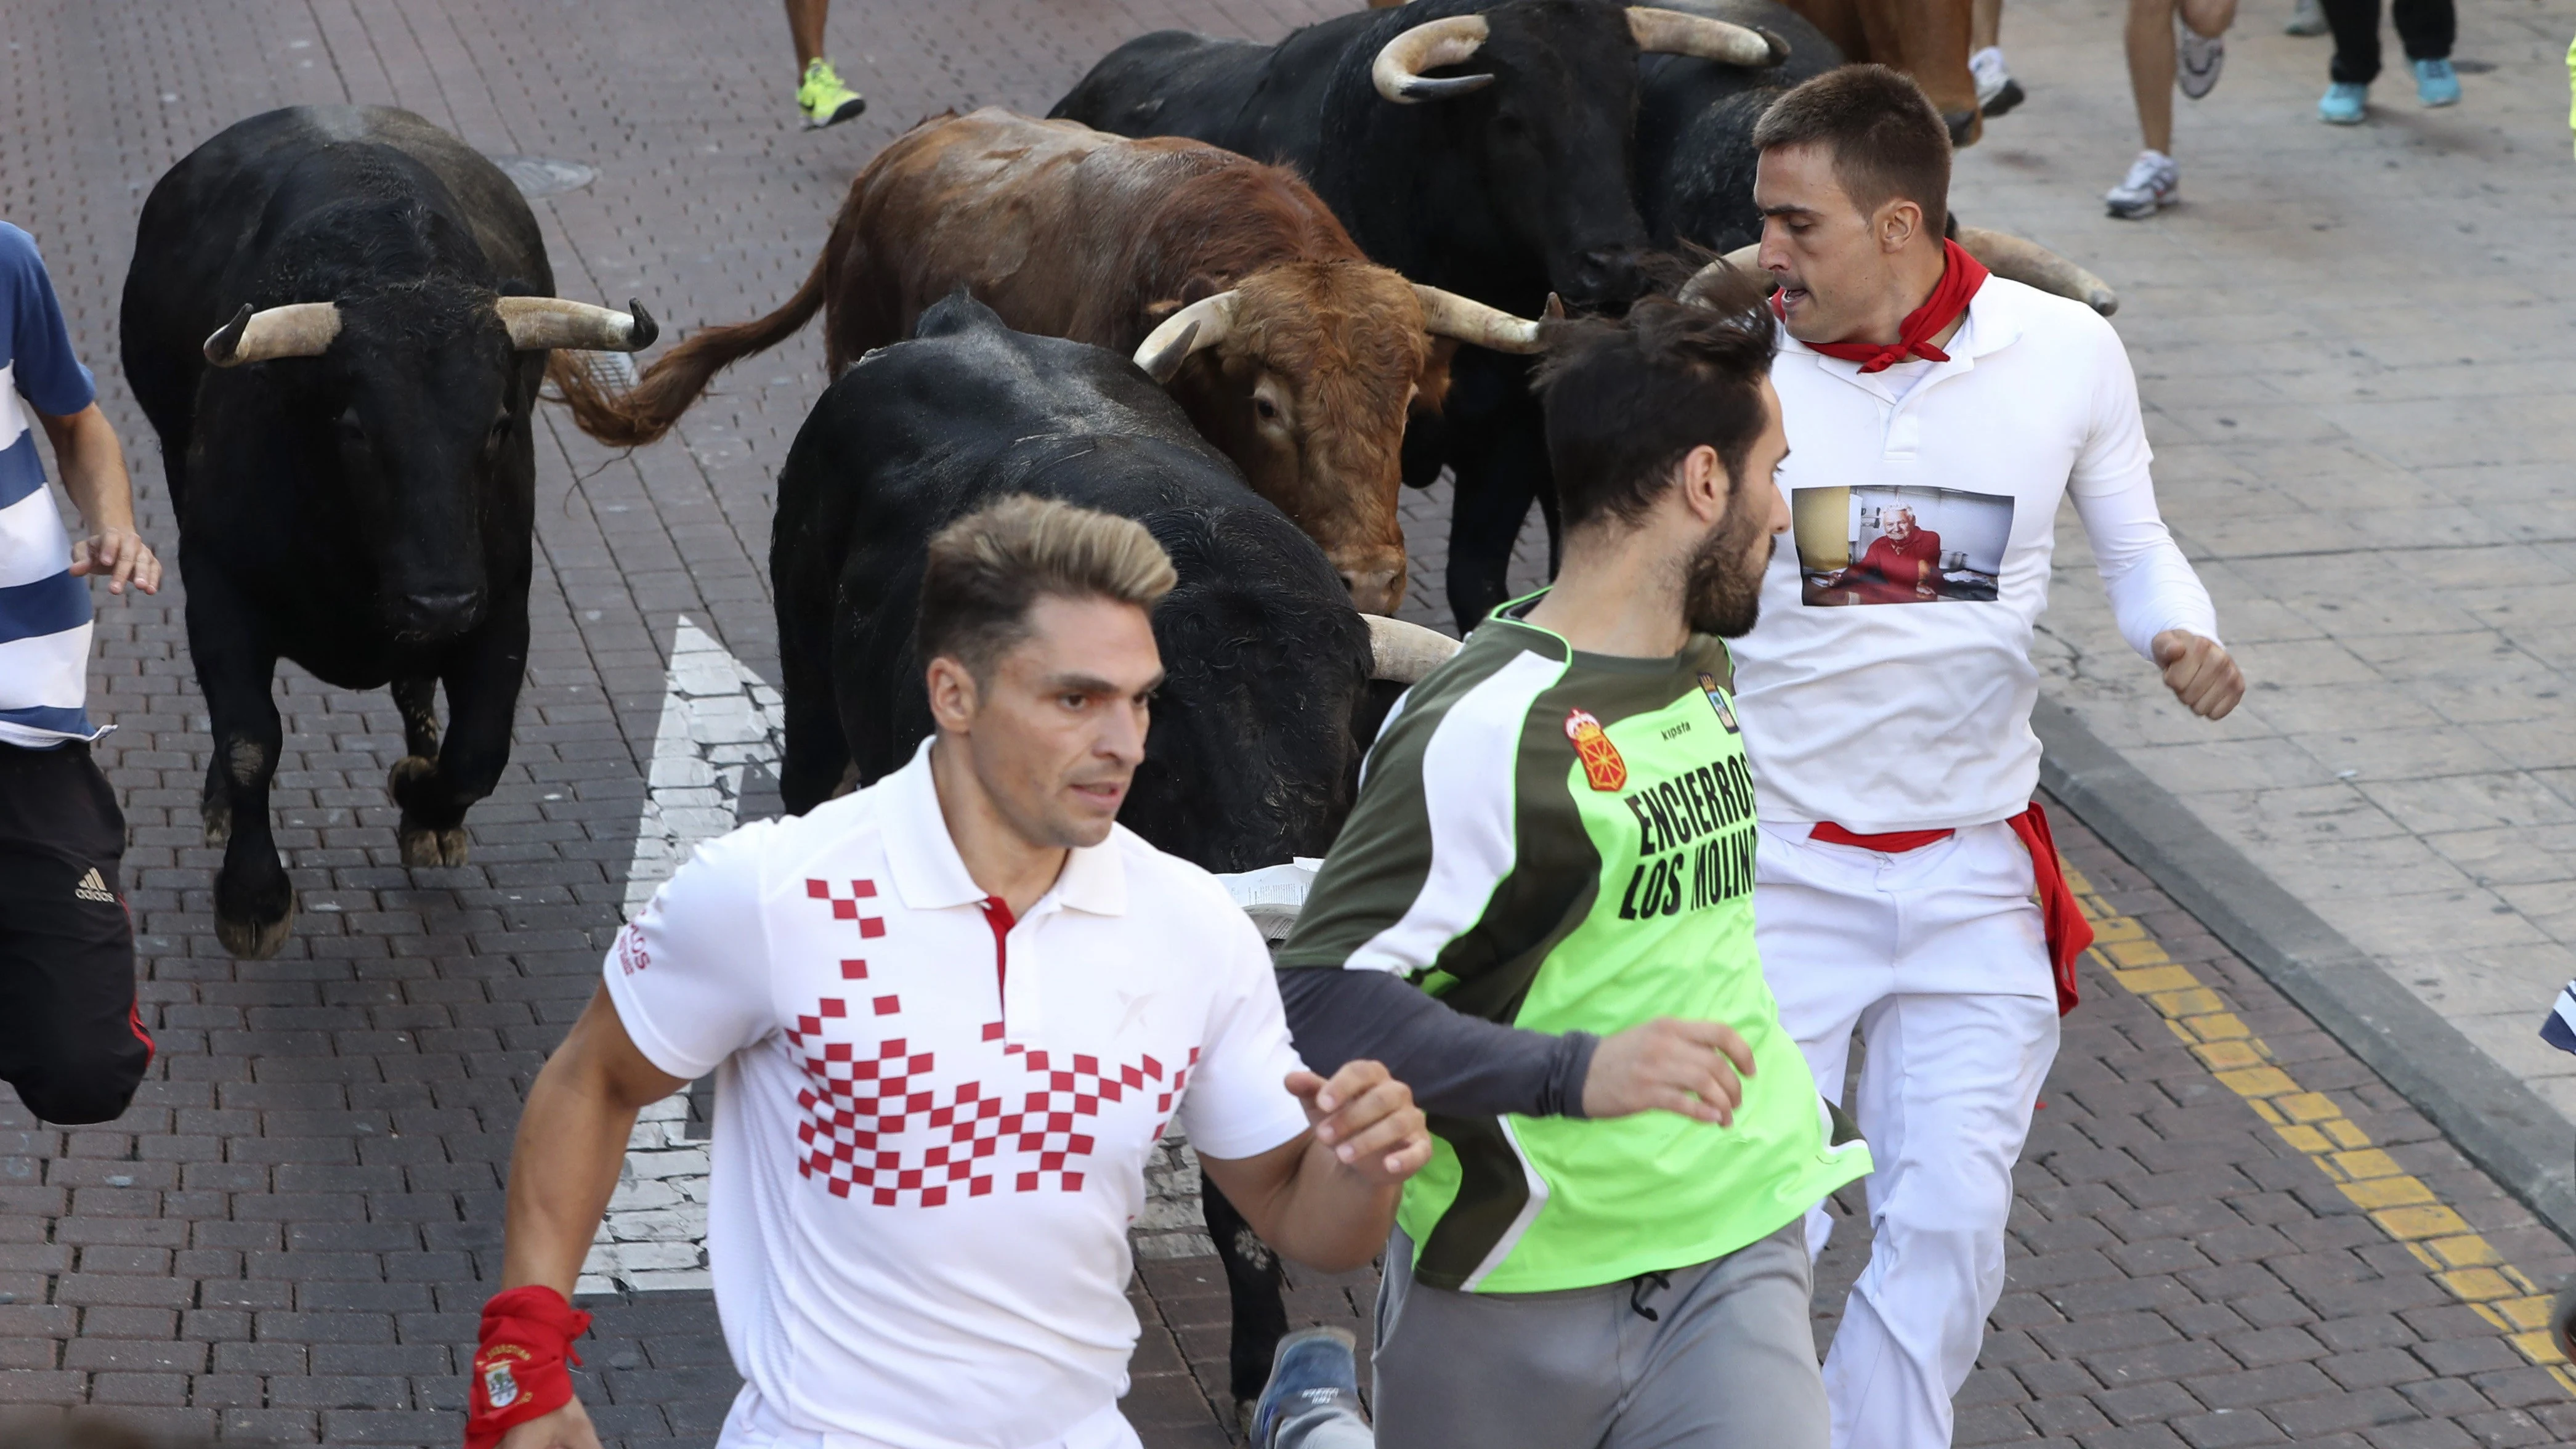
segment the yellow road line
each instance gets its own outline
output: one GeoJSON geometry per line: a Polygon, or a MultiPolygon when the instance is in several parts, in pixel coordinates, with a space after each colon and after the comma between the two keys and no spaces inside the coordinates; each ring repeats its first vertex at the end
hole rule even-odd
{"type": "Polygon", "coordinates": [[[2177,1037],[2287,1143],[2312,1161],[2392,1239],[2403,1244],[2451,1293],[2499,1329],[2532,1363],[2545,1367],[2571,1395],[2576,1395],[2576,1374],[2546,1330],[2552,1297],[2508,1262],[2420,1180],[2407,1173],[2324,1093],[2304,1090],[2219,994],[2170,957],[2137,920],[2115,912],[2071,864],[2065,873],[2097,935],[2092,953],[2120,986],[2154,1006],[2177,1037]]]}

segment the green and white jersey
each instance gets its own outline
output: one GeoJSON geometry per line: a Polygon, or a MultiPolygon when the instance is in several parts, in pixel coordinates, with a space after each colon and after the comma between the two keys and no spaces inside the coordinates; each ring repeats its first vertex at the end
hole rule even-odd
{"type": "Polygon", "coordinates": [[[1757,1066],[1729,1128],[1658,1111],[1603,1122],[1563,1117],[1431,1117],[1436,1154],[1406,1189],[1399,1221],[1416,1246],[1415,1276],[1429,1286],[1524,1293],[1587,1287],[1712,1260],[1768,1235],[1871,1166],[1864,1145],[1841,1136],[1764,983],[1753,936],[1754,795],[1729,695],[1725,646],[1702,635],[1669,660],[1578,654],[1560,636],[1520,621],[1527,599],[1491,615],[1452,658],[1408,692],[1370,750],[1358,804],[1323,865],[1278,965],[1399,972],[1458,1011],[1526,1029],[1608,1035],[1662,1016],[1725,1022],[1750,1043],[1757,1066]]]}

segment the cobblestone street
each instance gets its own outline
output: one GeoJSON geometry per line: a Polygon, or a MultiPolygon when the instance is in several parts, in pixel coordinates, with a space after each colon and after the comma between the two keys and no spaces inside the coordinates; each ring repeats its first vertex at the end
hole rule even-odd
{"type": "MultiPolygon", "coordinates": [[[[775,4],[541,0],[13,0],[0,27],[0,216],[37,236],[136,473],[143,529],[175,567],[159,598],[100,601],[91,706],[133,835],[126,866],[158,1059],[131,1112],[104,1128],[45,1129],[0,1092],[0,1415],[90,1403],[156,1430],[250,1442],[454,1446],[479,1307],[499,1273],[501,1176],[526,1083],[589,994],[615,926],[693,842],[776,809],[777,659],[765,566],[774,471],[825,379],[813,331],[735,369],[665,443],[621,454],[541,418],[533,656],[504,784],[470,816],[471,866],[402,868],[384,778],[404,747],[392,703],[280,670],[287,738],[275,809],[302,916],[277,959],[236,963],[216,944],[197,796],[208,760],[157,447],[117,365],[117,306],[142,195],[175,159],[231,121],[288,102],[394,103],[576,186],[535,200],[563,297],[652,308],[671,337],[767,311],[803,280],[851,174],[916,118],[988,103],[1039,112],[1119,40],[1168,24],[1267,38],[1343,8],[1339,0],[840,0],[831,48],[869,112],[826,133],[796,130],[786,33],[775,4]]],[[[2032,99],[1960,160],[1960,210],[2052,244],[2120,287],[2169,518],[2206,576],[2257,692],[2221,729],[2189,722],[2118,642],[2070,513],[2047,632],[2050,699],[2349,940],[2465,1050],[2576,1111],[2576,1060],[2542,1053],[2532,1032],[2576,960],[2576,686],[2570,321],[2564,51],[2576,0],[2499,0],[2462,9],[2467,104],[2427,117],[2389,80],[2372,126],[2329,134],[2312,119],[2324,44],[2280,36],[2288,0],[2247,0],[2222,88],[2181,120],[2187,206],[2143,225],[2103,220],[2098,197],[2135,147],[2110,0],[2013,0],[2004,38],[2032,99]]],[[[2416,1448],[2576,1443],[2576,1380],[2536,1330],[2576,1253],[2436,1121],[2150,875],[2061,810],[2057,834],[2102,934],[2020,1172],[2009,1288],[1961,1405],[1959,1443],[2416,1448]]],[[[710,1443],[736,1385],[702,1271],[704,1100],[693,1092],[651,1110],[585,1287],[599,1316],[582,1390],[604,1432],[623,1444],[710,1443]]],[[[1159,1177],[1134,1296],[1146,1326],[1127,1410],[1154,1449],[1225,1444],[1225,1294],[1177,1167],[1159,1177]]],[[[1408,496],[1415,619],[1443,625],[1444,495],[1408,496]]],[[[1296,1280],[1291,1315],[1367,1327],[1370,1279],[1296,1280]]],[[[1846,1217],[1822,1267],[1820,1344],[1864,1251],[1866,1220],[1846,1217]]],[[[2552,1118],[2563,1173],[2576,1124],[2552,1118]]]]}

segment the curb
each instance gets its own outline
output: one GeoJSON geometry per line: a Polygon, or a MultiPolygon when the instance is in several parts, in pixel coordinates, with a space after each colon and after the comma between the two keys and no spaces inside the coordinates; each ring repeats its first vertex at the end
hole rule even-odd
{"type": "MultiPolygon", "coordinates": [[[[2381,966],[2089,730],[2071,708],[2043,694],[2030,721],[2044,748],[2041,775],[2045,789],[2414,1105],[2472,1160],[2561,1237],[2576,1245],[2576,1167],[2571,1167],[2571,1131],[2565,1118],[2392,977],[2381,966]]],[[[2535,1024],[2549,1003],[2534,1003],[2535,1024]]]]}

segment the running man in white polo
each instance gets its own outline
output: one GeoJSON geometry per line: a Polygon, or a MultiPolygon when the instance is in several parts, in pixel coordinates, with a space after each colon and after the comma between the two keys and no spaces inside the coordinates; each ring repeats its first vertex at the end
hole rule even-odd
{"type": "Polygon", "coordinates": [[[718,1443],[767,1449],[1131,1449],[1139,1442],[1116,1408],[1139,1327],[1123,1293],[1132,1271],[1125,1229],[1144,1204],[1143,1170],[1155,1140],[1177,1119],[1211,1180],[1282,1253],[1330,1271],[1364,1266],[1390,1231],[1400,1186],[1431,1152],[1422,1114],[1377,1063],[1354,1062],[1324,1082],[1292,1050],[1263,940],[1215,879],[1115,826],[1162,670],[1147,611],[1175,580],[1164,552],[1134,521],[1021,497],[957,522],[931,542],[918,638],[937,732],[901,771],[799,818],[752,824],[700,849],[617,939],[599,993],[531,1089],[510,1174],[503,1290],[485,1310],[467,1443],[515,1449],[595,1449],[561,1361],[588,1321],[565,1302],[613,1188],[637,1108],[716,1072],[709,1248],[727,1341],[745,1383],[718,1443]]]}
{"type": "MultiPolygon", "coordinates": [[[[2028,647],[2047,597],[2056,516],[2070,498],[2090,539],[2121,633],[2189,709],[2214,720],[2235,706],[2245,682],[2217,639],[2212,603],[2159,518],[2133,376],[2116,333],[2083,306],[1995,277],[1942,234],[1951,160],[1945,127],[1913,82],[1883,67],[1850,66],[1811,80],[1778,100],[1756,127],[1762,266],[1774,275],[1786,334],[1772,368],[1792,452],[1780,473],[1795,542],[1771,563],[1756,629],[1734,645],[1740,718],[1758,797],[1755,922],[1765,976],[1821,1087],[1839,1096],[1856,1026],[1867,1048],[1853,1113],[1877,1164],[1866,1189],[1875,1241],[1824,1366],[1836,1449],[1931,1449],[1951,1443],[1951,1400],[1977,1359],[1985,1318],[2001,1292],[2012,1173],[2073,992],[2073,959],[2088,937],[2035,804],[2040,747],[2028,724],[2038,684],[2028,647]]],[[[1810,1216],[1810,1248],[1823,1246],[1822,1211],[1810,1216]]]]}

